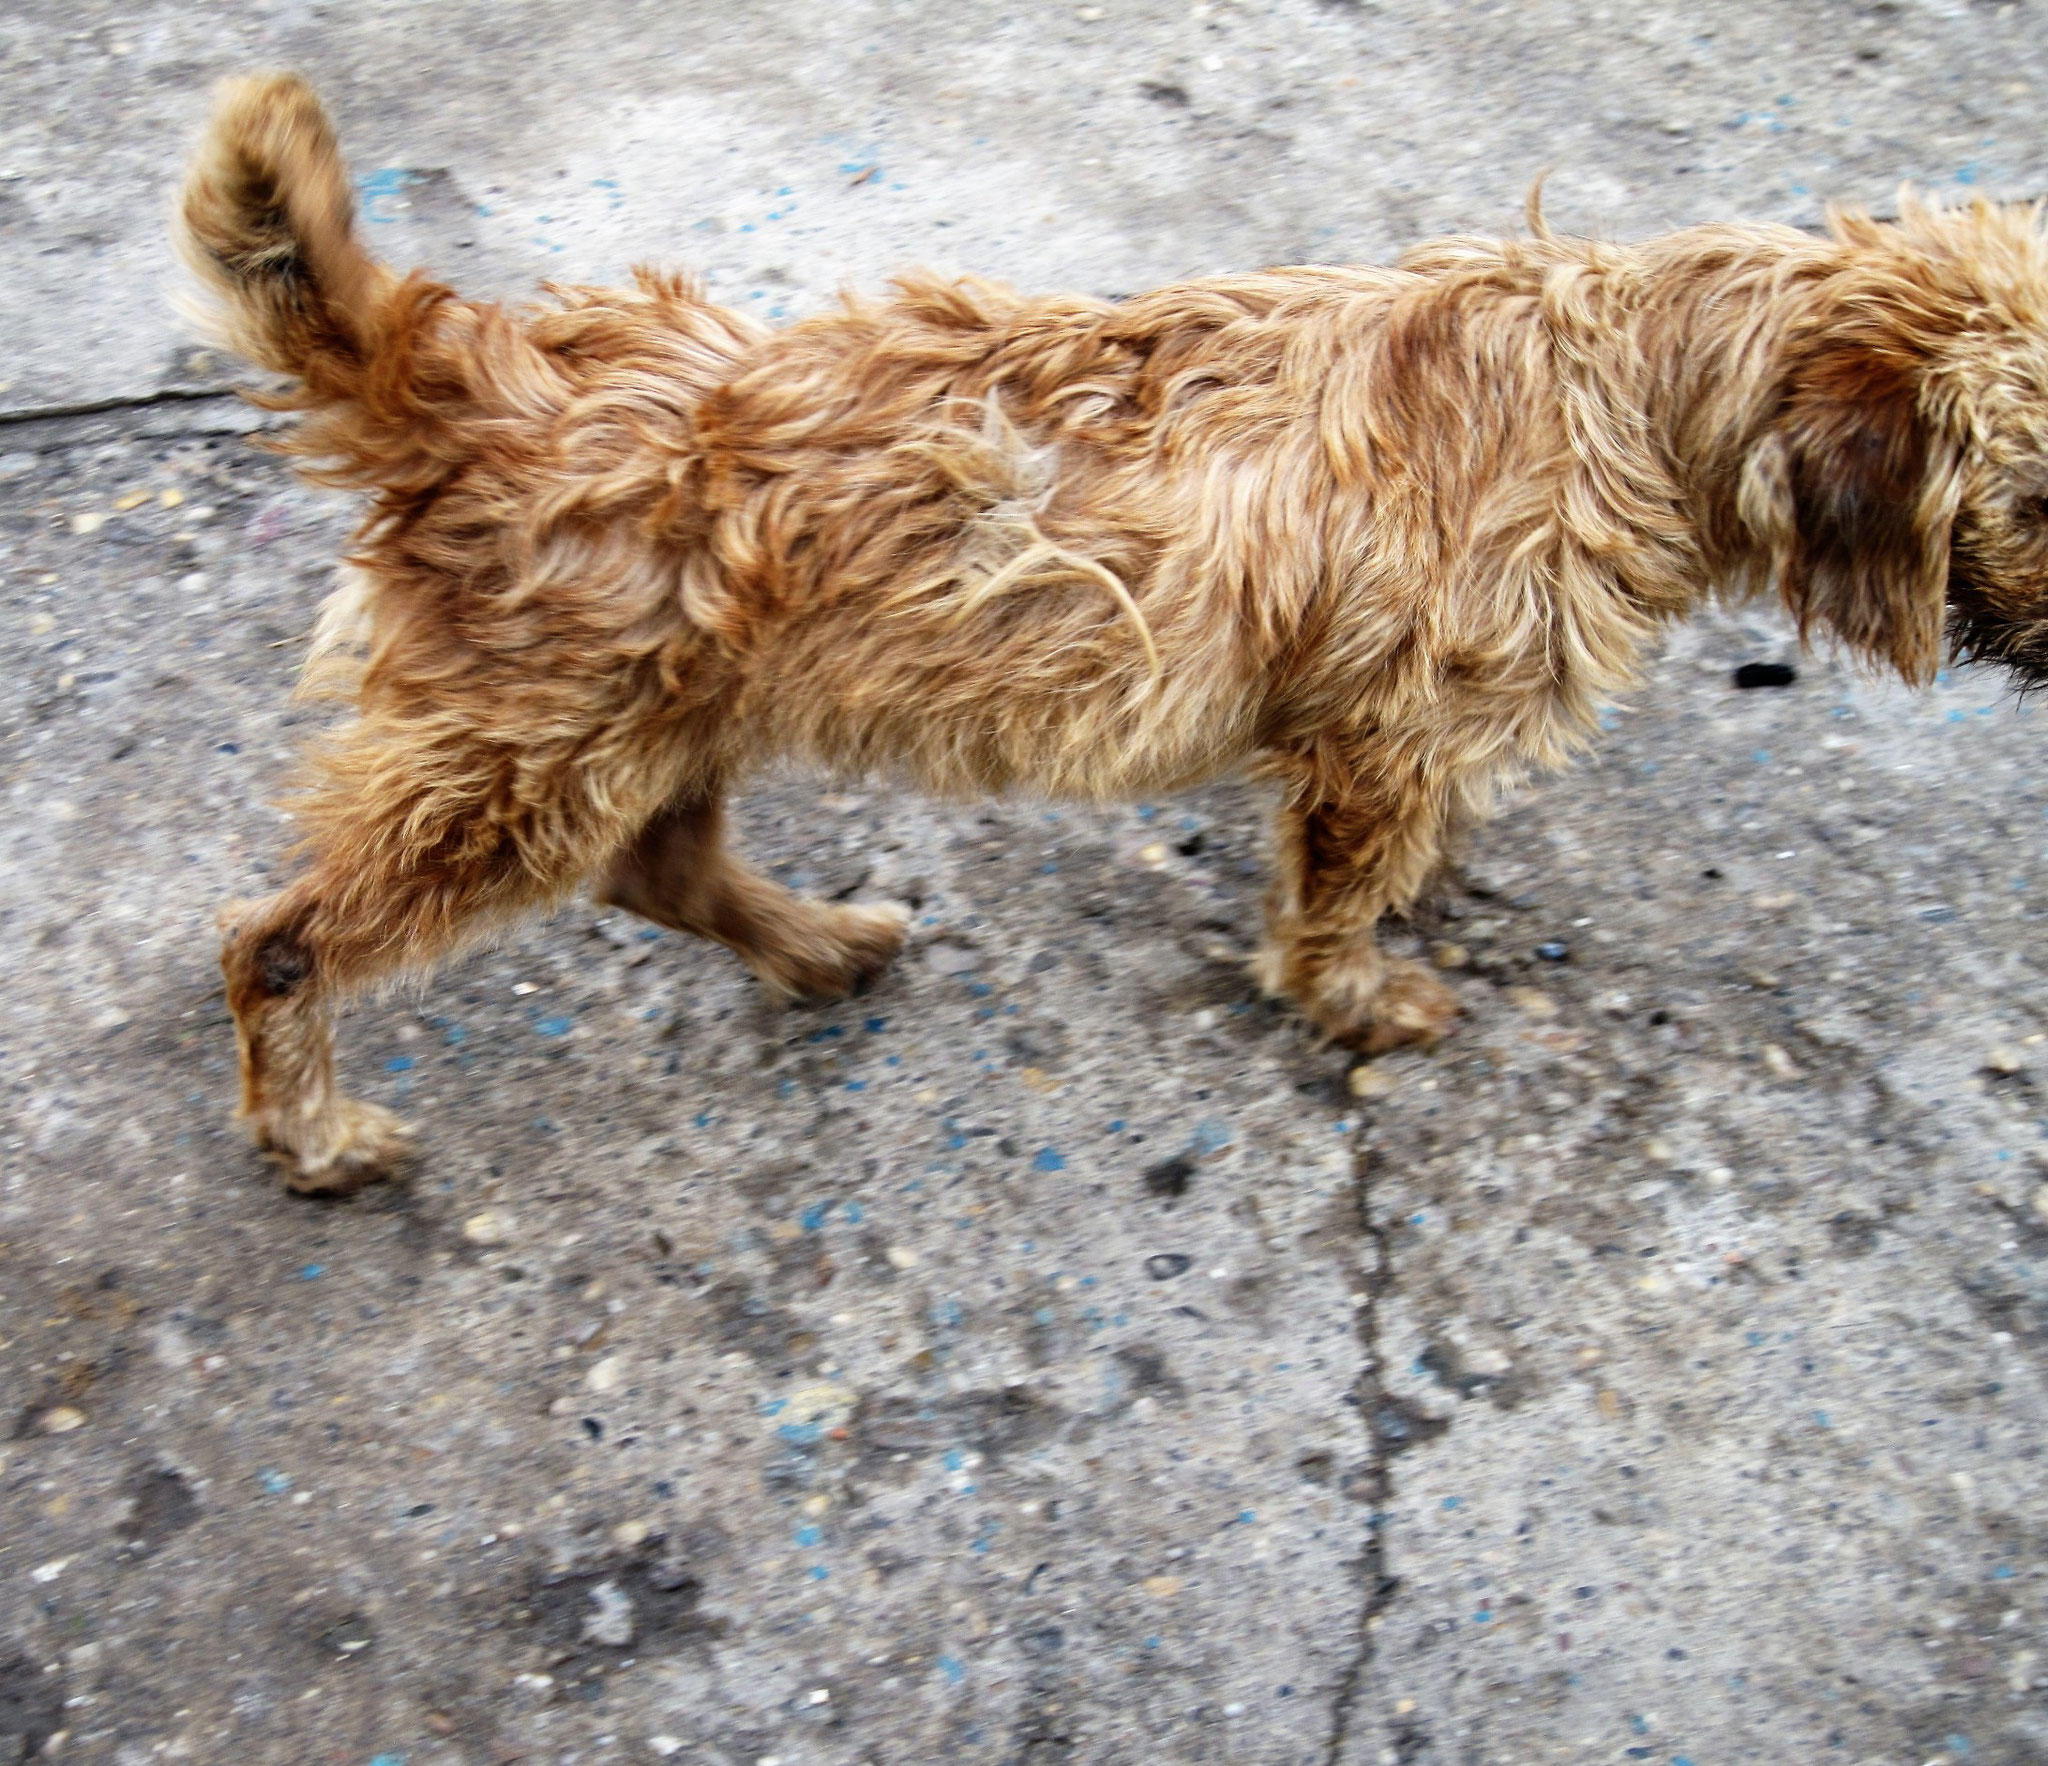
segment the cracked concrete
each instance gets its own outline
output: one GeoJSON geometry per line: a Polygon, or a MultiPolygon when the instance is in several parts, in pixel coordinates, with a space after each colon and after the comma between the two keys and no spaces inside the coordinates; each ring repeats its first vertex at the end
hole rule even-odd
{"type": "Polygon", "coordinates": [[[380,249],[487,293],[685,262],[737,305],[782,318],[912,260],[1112,293],[1189,273],[1291,259],[1378,258],[1430,232],[1511,226],[1538,170],[1557,224],[1626,232],[1730,214],[1811,222],[1830,193],[1883,205],[1904,176],[1956,192],[2048,189],[2037,111],[2048,64],[2034,6],[1226,4],[796,8],[46,4],[0,18],[0,766],[12,836],[0,858],[0,952],[15,989],[0,1053],[0,1756],[115,1762],[1101,1762],[2030,1762],[2048,1759],[2041,1448],[2048,1313],[2036,724],[1980,676],[1913,698],[1802,657],[1772,621],[1723,617],[1678,634],[1587,767],[1518,796],[1412,928],[1468,1008],[1455,1042],[1353,1071],[1250,989],[1265,806],[1242,786],[1103,812],[1021,803],[960,808],[781,781],[742,806],[747,846],[802,888],[917,901],[917,945],[870,998],[822,1011],[772,1012],[721,954],[581,908],[346,1020],[350,1077],[418,1126],[426,1157],[412,1185],[326,1208],[288,1199],[227,1124],[233,1061],[209,927],[221,899],[264,887],[286,838],[268,799],[313,716],[285,695],[349,514],[250,448],[232,366],[187,348],[170,313],[162,209],[214,77],[282,60],[333,95],[380,249]],[[1793,686],[1737,692],[1736,665],[1795,660],[1793,686]]]}
{"type": "Polygon", "coordinates": [[[1374,1696],[1372,1669],[1380,1624],[1400,1582],[1389,1574],[1383,1516],[1392,1493],[1391,1469],[1409,1426],[1390,1400],[1380,1375],[1379,1298],[1391,1288],[1393,1273],[1384,1230],[1375,1217],[1369,1161],[1362,1148],[1354,1147],[1352,1183],[1361,1248],[1359,1263],[1366,1303],[1356,1309],[1357,1333],[1363,1358],[1353,1396],[1364,1422],[1368,1452],[1356,1478],[1357,1496],[1372,1508],[1362,1532],[1354,1568],[1357,1597],[1357,1645],[1333,1694],[1324,1766],[1338,1766],[1349,1754],[1374,1696]]]}

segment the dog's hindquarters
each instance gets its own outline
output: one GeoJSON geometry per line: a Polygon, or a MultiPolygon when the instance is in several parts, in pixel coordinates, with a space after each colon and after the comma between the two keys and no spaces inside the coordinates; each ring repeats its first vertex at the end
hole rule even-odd
{"type": "Polygon", "coordinates": [[[701,879],[681,878],[641,833],[674,801],[714,800],[734,684],[730,645],[712,628],[724,609],[702,541],[693,409],[753,334],[681,282],[647,278],[638,290],[567,297],[559,308],[523,316],[452,301],[426,347],[376,366],[384,397],[442,400],[418,428],[346,400],[318,408],[291,445],[331,463],[315,475],[379,493],[315,643],[306,685],[353,711],[313,747],[293,806],[305,868],[277,895],[229,911],[222,959],[242,1057],[242,1113],[300,1190],[342,1192],[389,1171],[404,1147],[393,1117],[336,1089],[328,1017],[347,995],[408,970],[417,972],[494,927],[561,899],[610,863],[655,917],[721,938],[791,991],[816,984],[795,946],[858,942],[847,978],[892,953],[902,927],[826,908],[811,917],[718,852],[715,824],[687,856],[754,914],[689,925],[701,879]],[[423,389],[403,382],[409,364],[430,376],[423,389]],[[789,950],[760,948],[779,929],[789,950]]]}

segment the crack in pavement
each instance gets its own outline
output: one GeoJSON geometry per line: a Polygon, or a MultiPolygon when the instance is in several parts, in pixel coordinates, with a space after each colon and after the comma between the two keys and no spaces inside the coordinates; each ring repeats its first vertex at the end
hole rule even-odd
{"type": "Polygon", "coordinates": [[[164,405],[239,398],[244,390],[238,386],[171,386],[150,394],[126,395],[41,406],[0,408],[0,427],[133,410],[141,410],[164,405]]]}
{"type": "Polygon", "coordinates": [[[1383,1424],[1387,1407],[1382,1387],[1378,1319],[1379,1302],[1391,1286],[1391,1252],[1386,1233],[1375,1223],[1365,1125],[1361,1122],[1353,1148],[1353,1190],[1361,1236],[1370,1253],[1365,1289],[1355,1310],[1363,1360],[1354,1392],[1367,1428],[1369,1448],[1363,1476],[1364,1498],[1369,1504],[1367,1530],[1357,1563],[1361,1595],[1358,1646],[1339,1684],[1333,1704],[1330,1738],[1323,1766],[1341,1766],[1355,1712],[1374,1655],[1376,1623],[1398,1590],[1400,1580],[1387,1574],[1384,1541],[1384,1506],[1391,1488],[1391,1460],[1396,1449],[1383,1424]]]}

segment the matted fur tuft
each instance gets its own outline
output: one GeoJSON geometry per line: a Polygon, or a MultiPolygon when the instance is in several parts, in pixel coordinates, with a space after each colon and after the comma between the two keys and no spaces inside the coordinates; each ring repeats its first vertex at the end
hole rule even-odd
{"type": "Polygon", "coordinates": [[[693,281],[643,272],[629,289],[569,289],[516,313],[388,272],[362,256],[331,131],[303,85],[277,76],[231,89],[184,199],[189,247],[242,349],[295,381],[282,400],[308,413],[287,444],[319,478],[372,499],[306,677],[354,711],[307,759],[302,873],[275,897],[233,912],[224,960],[242,1053],[245,1113],[300,1187],[344,1189],[386,1169],[402,1145],[394,1121],[335,1092],[327,1022],[334,1001],[593,880],[605,900],[732,947],[778,995],[840,992],[873,976],[903,941],[901,910],[802,901],[748,870],[723,843],[722,798],[755,767],[786,756],[960,795],[1014,788],[1097,800],[1161,794],[1242,767],[1279,783],[1276,869],[1259,972],[1326,1033],[1369,1052],[1446,1032],[1458,1008],[1441,980],[1378,952],[1374,923],[1412,903],[1457,827],[1484,812],[1500,782],[1581,748],[1663,627],[1715,595],[1776,591],[1806,630],[1917,683],[1952,645],[2048,676],[2048,255],[2037,210],[1907,204],[1895,225],[1841,212],[1824,238],[1770,226],[1707,226],[1626,247],[1557,235],[1530,198],[1530,238],[1434,242],[1389,268],[1300,267],[1181,285],[1114,302],[921,276],[772,334],[709,301],[693,281]]]}

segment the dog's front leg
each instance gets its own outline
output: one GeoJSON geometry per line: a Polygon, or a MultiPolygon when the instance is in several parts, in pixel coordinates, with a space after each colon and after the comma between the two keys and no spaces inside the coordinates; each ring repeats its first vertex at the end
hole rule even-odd
{"type": "Polygon", "coordinates": [[[1290,788],[1277,828],[1276,873],[1258,970],[1267,991],[1288,997],[1330,1038],[1367,1053],[1436,1040],[1451,1029],[1460,1013],[1455,995],[1419,963],[1388,959],[1378,948],[1374,929],[1382,913],[1410,906],[1441,856],[1451,795],[1441,786],[1379,754],[1357,756],[1320,751],[1290,758],[1285,768],[1290,788]]]}

